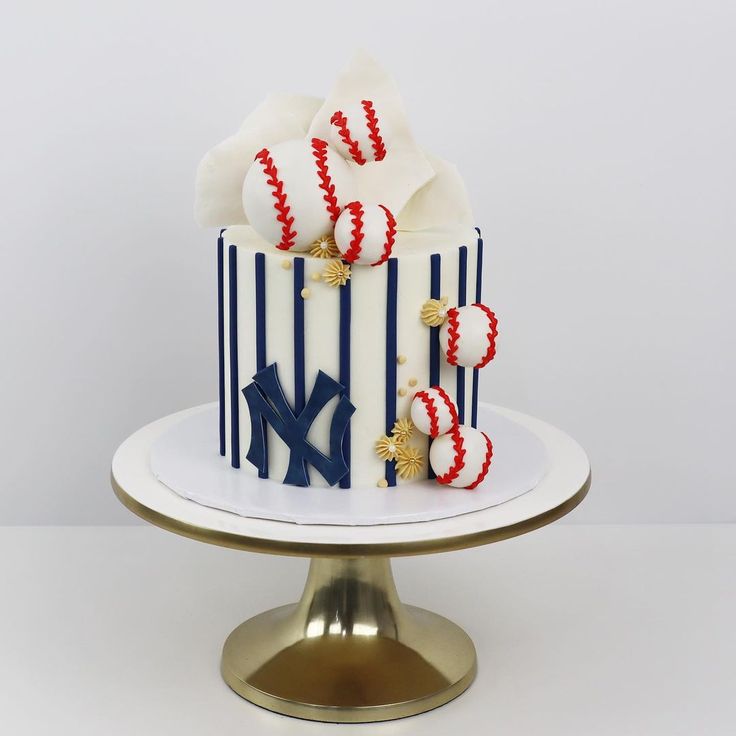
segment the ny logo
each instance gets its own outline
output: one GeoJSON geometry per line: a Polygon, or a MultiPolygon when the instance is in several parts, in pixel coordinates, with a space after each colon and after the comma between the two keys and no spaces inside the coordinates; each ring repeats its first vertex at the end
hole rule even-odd
{"type": "Polygon", "coordinates": [[[253,382],[242,390],[249,408],[251,424],[251,440],[246,458],[258,468],[261,477],[267,477],[266,422],[271,425],[290,450],[289,464],[283,483],[298,486],[309,486],[309,478],[306,465],[311,463],[332,487],[349,471],[342,452],[342,441],[355,408],[344,394],[344,387],[325,373],[319,370],[313,390],[301,412],[296,416],[284,395],[275,362],[253,375],[253,382]],[[325,456],[306,439],[311,425],[330,400],[339,395],[340,399],[332,416],[329,439],[330,447],[330,457],[325,456]]]}

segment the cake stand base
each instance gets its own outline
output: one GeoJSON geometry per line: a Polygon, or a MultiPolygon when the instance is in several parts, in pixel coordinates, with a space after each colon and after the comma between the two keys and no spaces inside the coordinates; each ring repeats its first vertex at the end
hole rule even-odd
{"type": "Polygon", "coordinates": [[[400,603],[387,556],[362,558],[313,558],[301,601],[262,613],[237,627],[225,642],[220,669],[227,684],[243,698],[274,712],[310,720],[347,723],[383,721],[413,715],[438,707],[462,693],[472,683],[477,669],[474,644],[463,630],[445,618],[425,610],[400,603]]]}

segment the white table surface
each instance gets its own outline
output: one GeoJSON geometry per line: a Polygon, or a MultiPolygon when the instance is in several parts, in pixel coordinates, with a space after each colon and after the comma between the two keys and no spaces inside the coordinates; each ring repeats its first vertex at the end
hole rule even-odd
{"type": "Polygon", "coordinates": [[[447,615],[468,630],[478,649],[479,675],[465,695],[435,711],[402,721],[354,726],[302,722],[261,710],[233,694],[218,673],[220,647],[230,630],[252,614],[295,599],[306,572],[306,560],[247,553],[201,544],[150,527],[0,528],[0,722],[6,734],[202,735],[345,734],[446,736],[452,733],[587,736],[732,735],[736,728],[736,526],[583,526],[557,524],[505,542],[464,551],[394,560],[401,599],[447,615]]]}

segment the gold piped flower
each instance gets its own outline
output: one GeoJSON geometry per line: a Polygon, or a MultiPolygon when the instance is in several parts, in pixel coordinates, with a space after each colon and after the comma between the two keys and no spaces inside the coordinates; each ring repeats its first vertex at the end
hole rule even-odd
{"type": "Polygon", "coordinates": [[[396,459],[400,446],[400,444],[394,436],[390,437],[383,435],[375,444],[375,450],[378,456],[383,460],[387,460],[391,461],[396,459]]]}
{"type": "Polygon", "coordinates": [[[447,309],[448,297],[443,297],[440,299],[429,299],[423,304],[420,315],[424,324],[431,327],[439,327],[445,322],[447,314],[447,309]]]}
{"type": "Polygon", "coordinates": [[[401,445],[396,455],[396,471],[402,479],[410,479],[416,476],[421,470],[423,463],[423,457],[421,453],[417,448],[406,445],[401,445]]]}
{"type": "Polygon", "coordinates": [[[402,418],[396,420],[392,430],[393,436],[399,444],[404,444],[411,438],[414,427],[413,422],[407,418],[402,418]]]}
{"type": "Polygon", "coordinates": [[[339,251],[336,245],[334,238],[330,236],[322,236],[316,240],[310,248],[310,255],[317,258],[327,259],[339,257],[339,251]]]}
{"type": "Polygon", "coordinates": [[[351,276],[350,266],[338,260],[332,260],[326,266],[323,272],[323,281],[333,287],[340,287],[345,285],[351,276]]]}

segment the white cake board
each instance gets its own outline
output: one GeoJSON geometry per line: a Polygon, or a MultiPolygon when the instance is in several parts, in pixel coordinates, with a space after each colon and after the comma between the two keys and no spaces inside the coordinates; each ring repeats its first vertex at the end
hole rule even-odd
{"type": "Polygon", "coordinates": [[[357,488],[295,487],[255,477],[250,468],[233,469],[217,450],[218,413],[216,404],[208,404],[188,414],[161,434],[151,446],[150,462],[152,471],[158,480],[183,497],[206,506],[231,512],[245,517],[306,524],[361,526],[429,521],[457,516],[489,508],[520,496],[538,485],[546,473],[548,460],[544,444],[533,432],[483,404],[479,405],[478,426],[491,438],[494,448],[493,461],[488,476],[477,488],[471,491],[441,486],[434,481],[421,481],[390,488],[357,488]]]}

